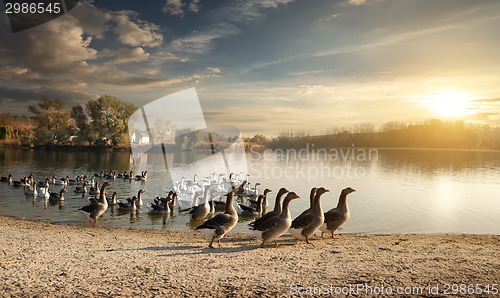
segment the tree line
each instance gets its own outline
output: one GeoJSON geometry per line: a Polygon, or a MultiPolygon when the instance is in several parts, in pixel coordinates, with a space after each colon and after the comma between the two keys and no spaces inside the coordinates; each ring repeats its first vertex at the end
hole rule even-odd
{"type": "Polygon", "coordinates": [[[7,144],[30,145],[40,146],[47,145],[63,145],[116,146],[123,143],[128,143],[128,119],[138,108],[132,104],[128,103],[107,94],[96,99],[88,101],[84,106],[80,104],[72,107],[68,112],[62,100],[56,99],[42,98],[39,104],[27,106],[32,117],[22,116],[14,116],[4,113],[0,115],[0,140],[7,144]]]}
{"type": "Polygon", "coordinates": [[[274,149],[279,148],[304,148],[308,144],[313,144],[318,148],[352,147],[397,148],[443,148],[466,149],[500,149],[500,127],[467,123],[462,120],[443,121],[438,119],[433,119],[411,124],[401,122],[387,122],[377,131],[374,126],[368,123],[349,127],[334,128],[326,130],[320,135],[312,135],[302,130],[296,131],[282,131],[279,136],[266,143],[267,147],[274,149]]]}

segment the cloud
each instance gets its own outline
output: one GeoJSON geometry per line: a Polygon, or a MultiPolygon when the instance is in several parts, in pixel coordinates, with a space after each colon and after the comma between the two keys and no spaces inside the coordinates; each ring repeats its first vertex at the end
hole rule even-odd
{"type": "Polygon", "coordinates": [[[191,11],[196,13],[200,11],[201,6],[199,2],[199,0],[193,0],[189,5],[189,10],[191,10],[191,11]]]}
{"type": "Polygon", "coordinates": [[[237,34],[241,31],[235,26],[227,23],[222,23],[207,30],[199,32],[195,32],[179,38],[173,40],[168,47],[169,50],[176,53],[193,54],[203,54],[207,53],[211,51],[215,48],[215,41],[219,39],[226,38],[237,34]]]}
{"type": "Polygon", "coordinates": [[[117,26],[115,27],[115,31],[119,36],[119,40],[124,44],[134,46],[142,46],[153,47],[161,45],[163,41],[163,35],[158,32],[159,28],[157,25],[136,18],[136,13],[129,11],[122,11],[115,14],[114,21],[116,21],[117,26]]]}
{"type": "Polygon", "coordinates": [[[182,17],[184,14],[184,10],[183,12],[182,8],[185,4],[181,1],[183,0],[167,0],[164,7],[163,6],[162,11],[171,15],[178,15],[182,17]]]}
{"type": "Polygon", "coordinates": [[[128,48],[121,48],[117,50],[104,49],[99,52],[99,57],[114,57],[113,64],[119,64],[131,62],[138,62],[146,60],[150,57],[150,54],[146,52],[140,47],[130,49],[128,48]]]}

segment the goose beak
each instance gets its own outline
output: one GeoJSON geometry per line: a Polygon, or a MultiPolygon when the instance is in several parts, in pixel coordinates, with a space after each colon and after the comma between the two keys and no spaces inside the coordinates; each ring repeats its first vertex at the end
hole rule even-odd
{"type": "Polygon", "coordinates": [[[325,189],[325,192],[329,192],[331,190],[325,189]]]}
{"type": "Polygon", "coordinates": [[[300,198],[300,196],[298,195],[296,195],[296,198],[300,198]]]}
{"type": "Polygon", "coordinates": [[[356,190],[351,188],[352,192],[355,192],[356,190]]]}

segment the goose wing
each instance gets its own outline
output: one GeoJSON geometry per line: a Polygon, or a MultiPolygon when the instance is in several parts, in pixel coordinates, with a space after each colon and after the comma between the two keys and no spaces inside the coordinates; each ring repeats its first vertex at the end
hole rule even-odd
{"type": "Polygon", "coordinates": [[[195,229],[201,229],[216,229],[229,223],[230,219],[230,215],[228,214],[219,214],[214,217],[213,218],[206,221],[200,226],[195,229]]]}
{"type": "Polygon", "coordinates": [[[294,219],[292,223],[291,228],[298,229],[302,229],[309,226],[313,222],[314,218],[314,215],[310,212],[301,215],[294,219]]]}

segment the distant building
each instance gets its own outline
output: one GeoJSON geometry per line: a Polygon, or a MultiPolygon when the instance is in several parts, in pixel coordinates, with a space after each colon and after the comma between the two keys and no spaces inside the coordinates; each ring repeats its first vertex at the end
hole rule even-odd
{"type": "Polygon", "coordinates": [[[146,133],[148,132],[133,132],[133,133],[130,140],[132,144],[147,144],[150,142],[149,135],[146,133]]]}

